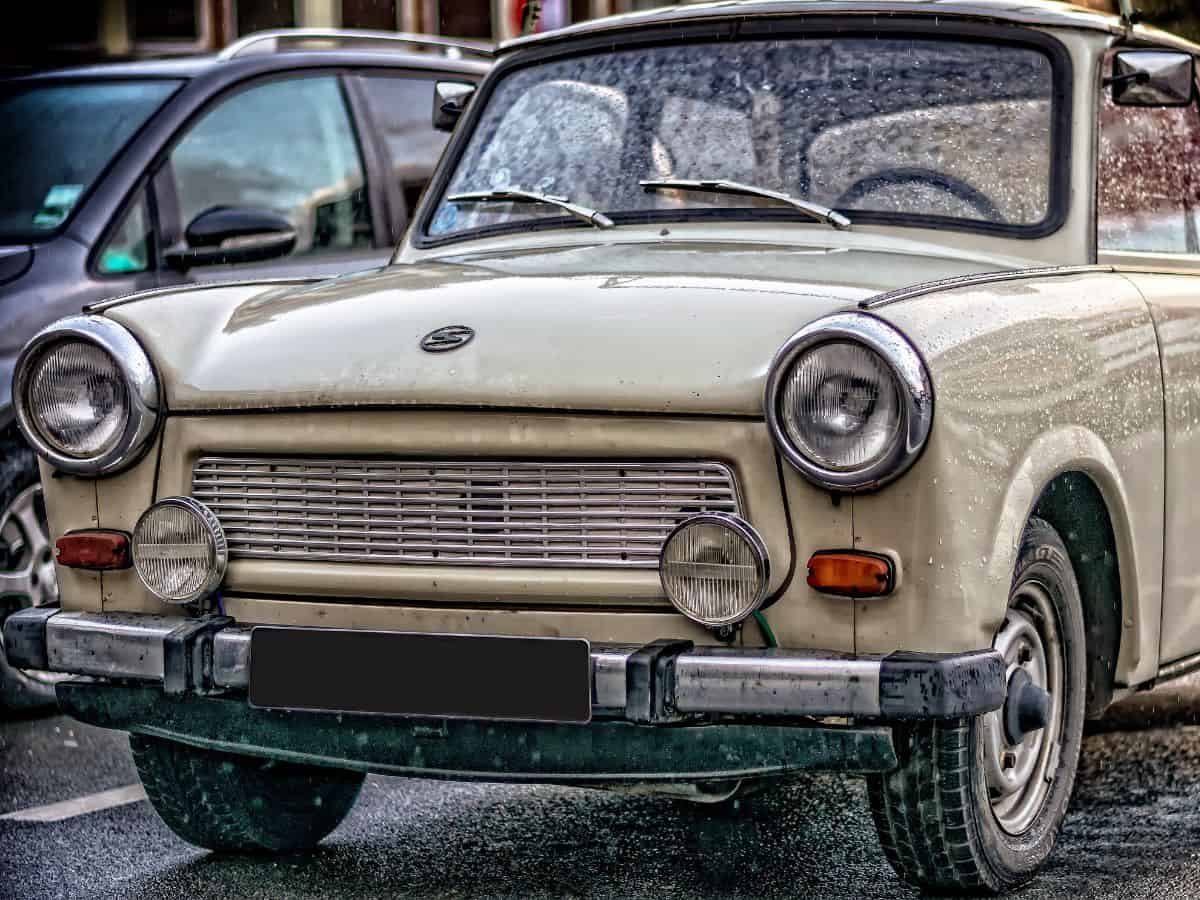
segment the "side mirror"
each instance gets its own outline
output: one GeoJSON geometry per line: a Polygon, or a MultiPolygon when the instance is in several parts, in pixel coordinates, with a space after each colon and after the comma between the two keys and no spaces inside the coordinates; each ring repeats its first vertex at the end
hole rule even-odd
{"type": "Polygon", "coordinates": [[[476,85],[468,82],[438,81],[434,87],[432,122],[435,130],[447,132],[452,131],[476,89],[476,85]]]}
{"type": "Polygon", "coordinates": [[[284,256],[294,248],[297,237],[295,229],[287,218],[273,211],[246,207],[216,206],[197,215],[185,230],[185,246],[171,248],[164,252],[165,263],[180,272],[196,266],[231,264],[262,261],[284,256]]]}
{"type": "Polygon", "coordinates": [[[1112,76],[1105,80],[1106,86],[1111,86],[1113,100],[1117,105],[1140,107],[1184,107],[1192,102],[1195,89],[1195,60],[1189,53],[1155,50],[1120,51],[1114,58],[1112,76]]]}

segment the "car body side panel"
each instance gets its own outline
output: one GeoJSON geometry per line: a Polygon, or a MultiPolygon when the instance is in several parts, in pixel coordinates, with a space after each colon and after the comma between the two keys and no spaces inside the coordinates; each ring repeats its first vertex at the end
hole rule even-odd
{"type": "Polygon", "coordinates": [[[902,558],[906,578],[894,596],[858,603],[855,626],[857,652],[886,653],[897,649],[965,650],[989,645],[1004,616],[1021,531],[1046,485],[1061,472],[1082,471],[1096,484],[1108,507],[1115,534],[1122,590],[1123,628],[1117,678],[1124,685],[1148,680],[1157,673],[1163,551],[1162,522],[1164,499],[1162,383],[1154,327],[1142,296],[1119,274],[1092,272],[1069,277],[978,285],[883,307],[877,311],[908,334],[927,359],[935,390],[935,421],[928,446],[913,470],[883,492],[854,498],[855,544],[863,549],[893,548],[902,558]]]}
{"type": "MultiPolygon", "coordinates": [[[[38,460],[51,541],[70,531],[98,527],[98,514],[97,481],[58,473],[45,460],[38,460]]],[[[101,572],[70,568],[56,564],[56,577],[61,595],[71,597],[71,608],[83,611],[101,611],[101,572]]]]}
{"type": "Polygon", "coordinates": [[[1129,273],[1125,276],[1143,293],[1155,320],[1161,351],[1165,392],[1167,493],[1164,521],[1165,545],[1164,549],[1162,659],[1164,665],[1200,652],[1200,553],[1196,544],[1200,531],[1200,511],[1193,489],[1200,466],[1200,274],[1129,273]]]}
{"type": "MultiPolygon", "coordinates": [[[[139,517],[155,500],[155,475],[158,469],[162,441],[157,441],[149,450],[138,464],[127,470],[95,481],[99,527],[132,533],[139,517]]],[[[136,600],[144,611],[177,613],[180,608],[167,606],[145,588],[132,568],[102,573],[102,608],[111,609],[115,598],[121,598],[115,602],[136,600]]]]}

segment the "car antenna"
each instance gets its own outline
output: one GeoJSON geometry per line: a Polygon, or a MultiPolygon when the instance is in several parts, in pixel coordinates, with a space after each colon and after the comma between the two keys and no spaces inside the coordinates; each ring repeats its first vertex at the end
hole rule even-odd
{"type": "Polygon", "coordinates": [[[1142,12],[1134,7],[1134,0],[1118,0],[1122,23],[1127,27],[1132,27],[1141,23],[1143,16],[1142,12]]]}

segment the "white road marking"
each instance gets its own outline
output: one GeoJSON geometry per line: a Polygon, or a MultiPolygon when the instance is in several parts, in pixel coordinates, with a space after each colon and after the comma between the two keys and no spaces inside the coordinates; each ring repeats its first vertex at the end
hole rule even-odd
{"type": "Polygon", "coordinates": [[[133,784],[64,801],[7,813],[0,816],[0,820],[7,820],[25,822],[53,823],[83,815],[141,801],[147,798],[142,784],[133,784]]]}

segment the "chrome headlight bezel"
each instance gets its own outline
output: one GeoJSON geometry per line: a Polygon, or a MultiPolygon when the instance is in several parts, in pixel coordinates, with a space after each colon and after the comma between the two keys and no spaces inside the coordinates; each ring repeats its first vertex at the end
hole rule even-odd
{"type": "Polygon", "coordinates": [[[834,314],[812,322],[793,335],[776,354],[769,371],[765,392],[764,406],[768,427],[774,441],[789,463],[816,486],[835,492],[851,493],[877,489],[897,478],[912,466],[924,448],[932,427],[934,398],[927,367],[914,346],[897,328],[867,313],[846,312],[834,314]],[[788,434],[780,407],[785,386],[795,364],[806,351],[831,342],[855,343],[875,353],[886,365],[895,379],[901,402],[902,416],[897,437],[883,455],[860,468],[835,470],[822,465],[802,452],[788,434]]]}
{"type": "Polygon", "coordinates": [[[115,321],[99,316],[81,315],[58,321],[37,334],[24,348],[18,358],[14,369],[12,394],[17,424],[24,438],[39,455],[58,470],[77,475],[96,476],[113,474],[135,463],[147,449],[157,429],[161,408],[159,383],[149,356],[131,333],[115,321]],[[98,455],[86,457],[72,456],[58,450],[45,439],[29,398],[30,378],[35,366],[46,353],[62,342],[91,343],[110,356],[122,379],[128,402],[128,414],[120,435],[113,445],[98,455]]]}

